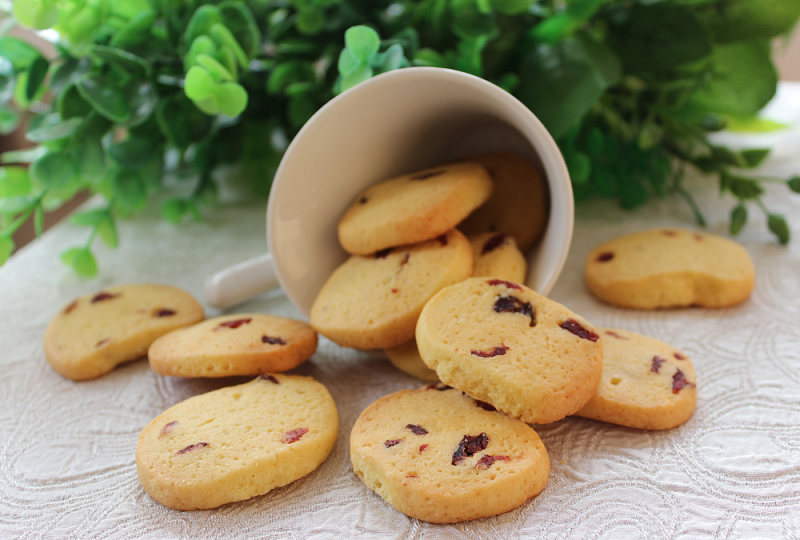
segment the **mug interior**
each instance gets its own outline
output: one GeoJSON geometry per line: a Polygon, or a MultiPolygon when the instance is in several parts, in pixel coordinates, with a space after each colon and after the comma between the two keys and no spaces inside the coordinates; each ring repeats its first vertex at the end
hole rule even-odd
{"type": "Polygon", "coordinates": [[[381,180],[468,155],[504,149],[523,155],[539,167],[547,181],[550,197],[550,213],[543,237],[527,255],[529,270],[526,283],[543,294],[550,291],[565,261],[571,239],[574,213],[571,186],[564,161],[548,132],[528,109],[508,93],[482,79],[456,71],[434,68],[407,68],[377,76],[331,100],[308,121],[289,146],[275,176],[267,212],[267,237],[279,280],[289,299],[307,316],[319,290],[333,271],[347,256],[337,239],[337,224],[344,211],[362,190],[381,180]]]}

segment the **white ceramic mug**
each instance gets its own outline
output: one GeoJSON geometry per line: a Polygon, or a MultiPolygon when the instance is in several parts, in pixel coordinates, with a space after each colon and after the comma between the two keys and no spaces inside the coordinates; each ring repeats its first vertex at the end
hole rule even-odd
{"type": "Polygon", "coordinates": [[[559,148],[540,121],[515,97],[484,79],[449,69],[420,67],[400,69],[374,77],[334,98],[312,116],[287,148],[274,178],[266,214],[268,254],[223,270],[206,280],[206,296],[210,305],[224,309],[280,284],[290,301],[308,317],[316,295],[335,268],[348,257],[337,240],[337,224],[342,214],[360,192],[373,183],[398,175],[482,152],[508,150],[524,156],[541,168],[548,185],[550,201],[549,219],[542,239],[527,255],[529,267],[526,284],[545,295],[551,290],[564,264],[572,238],[574,211],[572,190],[568,172],[559,148]]]}

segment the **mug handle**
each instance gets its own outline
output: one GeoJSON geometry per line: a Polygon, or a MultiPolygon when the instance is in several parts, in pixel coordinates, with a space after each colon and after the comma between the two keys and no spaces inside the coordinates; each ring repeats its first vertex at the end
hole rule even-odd
{"type": "Polygon", "coordinates": [[[279,286],[274,262],[271,254],[267,254],[242,262],[224,269],[208,277],[204,286],[205,295],[208,302],[213,308],[224,309],[249,299],[261,293],[279,286]]]}

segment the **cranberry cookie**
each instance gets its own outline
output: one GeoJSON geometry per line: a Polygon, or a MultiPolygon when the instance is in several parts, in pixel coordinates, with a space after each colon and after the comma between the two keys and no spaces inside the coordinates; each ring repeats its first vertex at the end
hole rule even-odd
{"type": "Polygon", "coordinates": [[[504,233],[493,233],[489,232],[472,236],[470,240],[473,250],[474,261],[473,276],[489,276],[516,282],[524,282],[526,277],[527,263],[522,253],[518,248],[513,237],[504,233]]]}
{"type": "Polygon", "coordinates": [[[385,349],[384,352],[395,367],[401,371],[420,380],[432,382],[439,380],[436,372],[428,367],[420,357],[416,342],[414,339],[394,348],[385,349]]]}

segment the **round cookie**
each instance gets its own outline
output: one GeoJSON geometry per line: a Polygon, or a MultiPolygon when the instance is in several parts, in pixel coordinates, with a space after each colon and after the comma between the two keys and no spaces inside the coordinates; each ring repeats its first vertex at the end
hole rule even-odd
{"type": "Polygon", "coordinates": [[[287,318],[262,314],[229,314],[204,321],[191,327],[176,330],[156,340],[149,348],[148,355],[151,368],[159,374],[186,377],[223,377],[285,371],[293,368],[309,358],[316,350],[317,334],[307,323],[287,318]]]}
{"type": "Polygon", "coordinates": [[[420,356],[417,348],[416,341],[413,339],[403,344],[393,348],[385,349],[384,352],[395,367],[405,373],[424,381],[434,382],[439,380],[436,372],[427,367],[420,356]]]}
{"type": "Polygon", "coordinates": [[[176,329],[201,321],[204,317],[203,307],[188,293],[175,287],[155,284],[131,284],[112,287],[96,293],[80,297],[59,311],[51,320],[45,332],[43,340],[47,360],[56,371],[65,377],[75,380],[83,380],[95,378],[110,372],[119,364],[144,357],[150,344],[159,337],[176,329]]]}
{"type": "Polygon", "coordinates": [[[178,510],[208,509],[260,495],[298,479],[312,472],[327,458],[335,443],[338,430],[338,418],[334,401],[324,386],[308,377],[281,375],[263,375],[253,381],[195,396],[173,406],[150,422],[140,434],[136,450],[136,462],[139,479],[146,492],[163,505],[178,510]]]}
{"type": "Polygon", "coordinates": [[[472,211],[488,199],[492,191],[492,182],[486,170],[480,165],[473,163],[454,163],[439,166],[383,181],[370,187],[358,196],[344,214],[338,226],[338,235],[342,247],[351,254],[366,255],[391,247],[422,242],[436,237],[452,229],[472,211]]]}
{"type": "Polygon", "coordinates": [[[529,426],[468,397],[461,392],[442,385],[432,385],[415,391],[404,390],[379,399],[364,410],[353,426],[350,439],[351,462],[356,475],[371,489],[398,510],[412,517],[434,523],[451,523],[495,515],[512,510],[542,491],[547,483],[550,467],[549,457],[537,433],[529,426]]]}
{"type": "Polygon", "coordinates": [[[476,235],[470,237],[474,257],[473,276],[489,276],[521,283],[525,281],[527,269],[527,263],[522,253],[517,247],[513,237],[504,233],[493,233],[489,232],[476,235]]]}
{"type": "Polygon", "coordinates": [[[497,152],[473,157],[470,159],[486,167],[494,183],[495,188],[492,196],[485,204],[473,212],[460,227],[468,235],[478,234],[485,231],[504,232],[514,237],[521,251],[525,252],[530,249],[543,233],[547,220],[547,193],[543,179],[539,171],[523,157],[507,152],[497,152]]]}
{"type": "Polygon", "coordinates": [[[686,422],[691,416],[695,408],[697,399],[696,378],[692,362],[687,356],[666,343],[649,337],[618,329],[608,329],[600,331],[604,341],[603,370],[597,392],[576,415],[633,428],[646,429],[668,429],[686,422]]]}
{"type": "Polygon", "coordinates": [[[602,370],[602,341],[597,332],[588,322],[565,307],[517,283],[477,276],[443,289],[426,304],[417,324],[416,339],[420,354],[426,365],[435,370],[441,381],[528,423],[549,423],[576,412],[595,394],[602,370]]]}
{"type": "Polygon", "coordinates": [[[382,251],[372,256],[352,256],[333,273],[318,294],[311,311],[311,325],[319,332],[342,346],[364,349],[395,347],[413,338],[416,321],[425,303],[439,290],[470,275],[472,270],[472,250],[466,237],[455,229],[429,242],[382,251]]]}
{"type": "Polygon", "coordinates": [[[691,306],[695,305],[710,308],[720,308],[740,303],[748,298],[754,286],[755,272],[751,258],[745,249],[737,243],[716,235],[669,228],[660,228],[629,234],[599,245],[590,252],[586,258],[584,275],[587,286],[594,295],[611,304],[623,307],[645,309],[691,306]]]}

